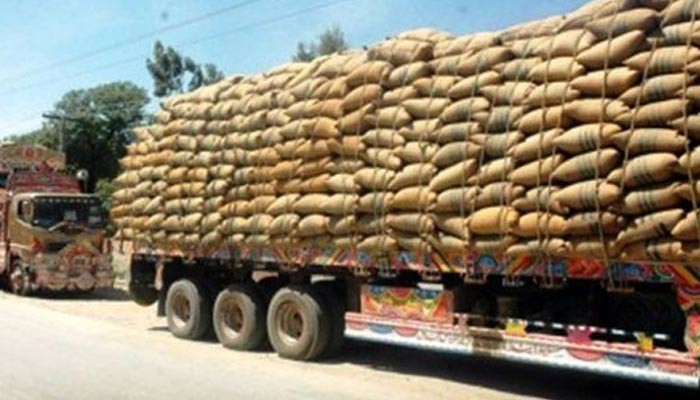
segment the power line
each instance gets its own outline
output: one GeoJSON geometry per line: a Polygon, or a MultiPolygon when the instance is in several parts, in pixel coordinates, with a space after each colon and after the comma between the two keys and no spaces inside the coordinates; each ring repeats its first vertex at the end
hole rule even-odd
{"type": "Polygon", "coordinates": [[[248,0],[237,3],[190,18],[182,20],[158,29],[133,37],[129,39],[113,43],[109,45],[82,53],[75,56],[30,69],[16,76],[0,79],[0,84],[10,81],[14,81],[52,69],[57,68],[93,57],[100,54],[145,40],[166,32],[184,27],[222,14],[227,13],[251,4],[259,2],[263,0],[248,0]]]}
{"type": "MultiPolygon", "coordinates": [[[[242,31],[253,29],[298,16],[309,12],[331,7],[343,3],[351,2],[357,0],[337,0],[318,4],[300,9],[284,14],[222,32],[197,39],[174,46],[179,49],[196,45],[208,41],[242,31]]],[[[23,92],[31,89],[53,85],[93,73],[138,61],[143,61],[149,55],[141,55],[123,59],[72,74],[68,77],[59,79],[49,79],[32,84],[13,88],[0,92],[0,96],[4,96],[23,92]]]]}

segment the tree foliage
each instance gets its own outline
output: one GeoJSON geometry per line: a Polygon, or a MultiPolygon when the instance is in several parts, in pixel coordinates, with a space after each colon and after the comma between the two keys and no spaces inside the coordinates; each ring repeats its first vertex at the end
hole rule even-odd
{"type": "Polygon", "coordinates": [[[208,63],[204,64],[197,64],[192,58],[182,55],[170,46],[164,47],[160,41],[155,41],[153,52],[153,58],[146,59],[146,66],[154,82],[154,87],[153,94],[158,97],[164,97],[173,94],[182,93],[185,89],[190,91],[202,86],[217,82],[224,78],[224,74],[213,64],[208,63]]]}
{"type": "Polygon", "coordinates": [[[341,28],[337,25],[334,25],[324,30],[317,38],[316,41],[312,41],[307,43],[301,42],[298,43],[296,53],[292,56],[293,60],[298,62],[303,61],[310,61],[319,56],[331,54],[340,51],[348,49],[349,45],[341,28]]]}
{"type": "Polygon", "coordinates": [[[131,130],[134,126],[141,124],[147,116],[145,108],[149,101],[146,90],[129,82],[114,82],[87,89],[73,90],[66,93],[55,105],[51,113],[53,118],[46,121],[40,129],[12,139],[18,142],[39,144],[65,152],[69,170],[86,169],[89,173],[88,189],[93,190],[97,181],[104,178],[110,179],[116,176],[119,170],[118,160],[125,155],[126,147],[133,140],[131,130]]]}

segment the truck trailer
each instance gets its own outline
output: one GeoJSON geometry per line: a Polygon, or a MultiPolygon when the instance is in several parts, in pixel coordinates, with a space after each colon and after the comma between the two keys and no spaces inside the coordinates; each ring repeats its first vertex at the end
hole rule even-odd
{"type": "Polygon", "coordinates": [[[111,215],[118,229],[111,248],[129,258],[129,293],[138,304],[157,306],[175,337],[198,340],[213,331],[225,348],[250,351],[268,342],[281,357],[310,361],[337,354],[346,338],[509,360],[696,388],[700,383],[700,234],[697,176],[700,172],[700,89],[695,79],[700,70],[696,22],[700,9],[697,0],[611,0],[592,2],[566,16],[553,17],[500,31],[457,36],[427,28],[404,32],[365,49],[340,52],[305,63],[289,63],[255,76],[238,76],[165,100],[151,125],[137,128],[118,178],[111,215]]]}

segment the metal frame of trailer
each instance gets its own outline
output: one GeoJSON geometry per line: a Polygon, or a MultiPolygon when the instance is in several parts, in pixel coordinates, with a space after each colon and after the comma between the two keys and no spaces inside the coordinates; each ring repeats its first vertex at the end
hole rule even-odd
{"type": "Polygon", "coordinates": [[[538,260],[531,257],[508,259],[504,257],[470,253],[452,254],[400,252],[392,257],[379,259],[368,255],[330,248],[323,249],[300,246],[292,248],[213,248],[185,249],[177,247],[158,247],[127,241],[114,240],[112,247],[115,252],[156,261],[161,268],[164,260],[176,258],[193,261],[203,259],[229,263],[234,267],[242,262],[251,262],[261,270],[274,263],[285,271],[295,271],[307,266],[316,266],[322,269],[341,268],[349,269],[357,276],[370,276],[373,270],[378,276],[390,277],[399,270],[417,271],[425,281],[437,281],[443,273],[459,274],[467,283],[483,283],[488,276],[500,276],[507,285],[517,286],[518,280],[526,277],[565,285],[567,279],[599,280],[617,288],[636,282],[673,284],[678,302],[686,317],[685,342],[688,351],[684,352],[655,346],[663,335],[607,329],[593,326],[573,325],[508,318],[497,320],[496,327],[470,326],[472,316],[453,311],[453,294],[448,290],[383,286],[365,284],[360,287],[359,312],[345,312],[345,337],[422,349],[489,357],[685,387],[700,388],[700,267],[662,262],[608,262],[590,259],[538,260]],[[626,343],[609,342],[597,339],[597,334],[626,336],[626,343]],[[553,333],[542,333],[542,327],[553,333]]]}

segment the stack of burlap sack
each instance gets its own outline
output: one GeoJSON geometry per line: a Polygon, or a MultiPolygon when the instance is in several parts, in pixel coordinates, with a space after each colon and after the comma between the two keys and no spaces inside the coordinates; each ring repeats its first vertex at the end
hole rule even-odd
{"type": "Polygon", "coordinates": [[[280,247],[311,246],[345,248],[386,256],[403,250],[418,253],[502,253],[510,257],[589,257],[601,259],[688,261],[700,259],[697,209],[700,171],[700,114],[700,86],[695,86],[700,67],[700,5],[690,0],[611,0],[592,2],[572,14],[517,26],[504,31],[456,37],[430,28],[406,32],[363,50],[323,56],[309,63],[286,64],[258,76],[232,78],[167,100],[151,125],[134,130],[135,139],[122,163],[124,173],[118,177],[112,214],[121,238],[150,243],[194,248],[224,246],[280,247]]]}

